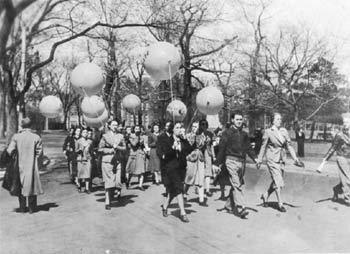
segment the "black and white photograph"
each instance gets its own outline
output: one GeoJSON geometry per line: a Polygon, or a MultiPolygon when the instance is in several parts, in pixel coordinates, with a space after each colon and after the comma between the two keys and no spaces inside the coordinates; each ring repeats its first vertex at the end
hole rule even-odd
{"type": "Polygon", "coordinates": [[[325,253],[350,253],[350,0],[64,0],[0,0],[0,254],[140,254],[325,253]]]}

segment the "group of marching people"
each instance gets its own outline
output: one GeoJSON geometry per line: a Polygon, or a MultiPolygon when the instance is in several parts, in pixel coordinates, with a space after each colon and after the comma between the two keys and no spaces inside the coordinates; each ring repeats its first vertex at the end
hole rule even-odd
{"type": "MultiPolygon", "coordinates": [[[[103,131],[80,127],[72,128],[63,145],[63,151],[67,157],[69,174],[73,183],[75,183],[79,192],[90,193],[93,177],[102,177],[105,193],[105,209],[110,210],[111,201],[115,195],[119,195],[123,186],[129,189],[131,177],[138,177],[138,188],[144,192],[144,180],[148,172],[152,174],[155,185],[162,182],[166,190],[161,208],[163,217],[168,217],[168,208],[172,200],[176,197],[180,208],[180,220],[189,223],[185,208],[188,190],[191,186],[195,186],[200,206],[207,206],[207,197],[211,197],[210,184],[220,184],[221,199],[226,201],[223,210],[245,219],[249,213],[246,206],[243,190],[246,159],[247,154],[259,170],[264,157],[272,180],[267,192],[260,196],[263,206],[267,206],[271,194],[276,193],[279,212],[287,212],[283,205],[282,190],[284,186],[284,170],[286,162],[286,151],[288,150],[295,164],[300,167],[304,166],[293,149],[288,132],[282,125],[282,117],[278,112],[273,115],[271,127],[264,130],[260,149],[254,151],[247,133],[243,127],[243,113],[238,111],[231,115],[231,124],[226,126],[225,130],[218,129],[213,133],[208,130],[208,123],[205,119],[191,124],[190,131],[186,133],[183,123],[167,121],[162,132],[159,124],[154,124],[148,133],[142,126],[124,127],[115,120],[109,120],[103,131]],[[228,182],[231,188],[227,199],[225,196],[225,186],[228,182]]],[[[39,168],[39,159],[43,153],[41,137],[31,128],[33,122],[28,117],[21,121],[22,130],[14,135],[0,157],[0,167],[6,167],[3,186],[11,195],[18,196],[20,206],[19,212],[27,212],[26,205],[28,199],[29,212],[35,212],[37,204],[36,196],[43,193],[40,181],[39,168]]],[[[336,152],[340,183],[333,188],[333,200],[341,200],[350,206],[350,168],[349,164],[350,152],[350,121],[344,124],[343,130],[336,134],[332,144],[318,171],[322,172],[322,167],[331,156],[336,152]]]]}

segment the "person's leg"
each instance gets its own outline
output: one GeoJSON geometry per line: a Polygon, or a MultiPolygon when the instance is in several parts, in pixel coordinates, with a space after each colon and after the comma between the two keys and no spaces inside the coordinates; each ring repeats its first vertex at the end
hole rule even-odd
{"type": "Polygon", "coordinates": [[[85,180],[85,190],[89,195],[90,191],[89,186],[90,186],[90,182],[88,178],[86,179],[85,180]]]}
{"type": "Polygon", "coordinates": [[[105,208],[106,210],[110,210],[111,209],[110,206],[110,189],[105,189],[105,208]]]}
{"type": "Polygon", "coordinates": [[[210,180],[211,180],[210,176],[206,176],[205,179],[205,191],[206,195],[210,197],[211,196],[212,196],[211,192],[210,191],[210,180]]]}
{"type": "Polygon", "coordinates": [[[26,208],[26,197],[24,197],[21,193],[18,197],[19,204],[19,208],[18,211],[21,212],[25,212],[26,208]]]}
{"type": "Polygon", "coordinates": [[[36,211],[37,207],[37,196],[35,195],[31,196],[29,196],[28,199],[29,213],[32,213],[36,211]]]}
{"type": "Polygon", "coordinates": [[[181,192],[180,194],[176,194],[178,195],[176,196],[178,201],[178,203],[180,210],[180,215],[186,215],[186,213],[184,203],[183,195],[181,192]]]}
{"type": "Polygon", "coordinates": [[[198,191],[199,199],[199,203],[203,203],[205,199],[204,198],[204,186],[198,186],[198,191]]]}
{"type": "Polygon", "coordinates": [[[142,190],[144,190],[143,186],[144,178],[144,174],[140,174],[139,177],[139,188],[142,190]]]}

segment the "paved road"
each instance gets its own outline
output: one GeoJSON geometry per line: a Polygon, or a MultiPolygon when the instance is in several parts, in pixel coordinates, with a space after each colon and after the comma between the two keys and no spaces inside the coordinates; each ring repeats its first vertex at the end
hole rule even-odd
{"type": "Polygon", "coordinates": [[[305,174],[287,173],[287,186],[284,193],[288,211],[285,215],[272,208],[264,208],[260,206],[259,195],[269,184],[269,177],[266,171],[257,171],[253,168],[247,169],[246,186],[246,196],[251,212],[248,220],[242,220],[232,215],[215,210],[223,206],[223,201],[218,201],[219,191],[209,200],[209,207],[199,207],[194,193],[191,193],[187,208],[190,220],[190,224],[184,224],[176,217],[178,213],[177,205],[173,205],[171,209],[172,216],[165,218],[161,217],[160,204],[163,187],[152,185],[144,192],[135,189],[123,190],[122,197],[119,201],[115,201],[111,211],[104,210],[103,190],[97,190],[89,195],[78,193],[73,185],[69,184],[65,169],[61,168],[42,176],[45,191],[45,195],[39,197],[40,211],[34,214],[19,214],[12,211],[17,205],[17,200],[3,190],[0,191],[0,214],[1,226],[0,237],[1,253],[109,253],[140,253],[232,253],[237,252],[258,253],[305,252],[350,252],[349,240],[350,230],[350,208],[327,200],[331,195],[331,186],[337,182],[336,178],[305,174]]]}
{"type": "MultiPolygon", "coordinates": [[[[215,210],[223,207],[224,202],[217,199],[219,195],[218,189],[214,187],[215,195],[208,200],[209,207],[199,207],[193,188],[186,208],[189,214],[190,224],[184,224],[177,218],[178,206],[173,204],[170,210],[172,215],[167,218],[162,218],[160,208],[163,186],[151,186],[144,192],[135,189],[123,190],[121,199],[114,201],[110,211],[104,210],[104,195],[102,189],[97,189],[89,195],[77,192],[75,187],[69,183],[66,170],[62,165],[59,148],[61,144],[54,138],[48,138],[47,152],[57,159],[50,172],[41,176],[45,194],[39,197],[40,211],[32,215],[16,213],[12,210],[18,206],[16,198],[10,197],[6,191],[0,189],[0,253],[94,253],[233,253],[338,252],[350,252],[350,208],[329,200],[332,194],[331,187],[337,183],[335,163],[331,162],[325,174],[319,175],[313,172],[318,160],[308,161],[305,171],[290,165],[287,169],[286,186],[284,191],[287,213],[283,214],[271,207],[265,208],[261,207],[259,196],[269,186],[270,178],[264,166],[259,172],[249,164],[246,175],[246,202],[251,209],[249,220],[242,220],[232,215],[215,210]]],[[[96,185],[99,179],[95,179],[96,185]]]]}

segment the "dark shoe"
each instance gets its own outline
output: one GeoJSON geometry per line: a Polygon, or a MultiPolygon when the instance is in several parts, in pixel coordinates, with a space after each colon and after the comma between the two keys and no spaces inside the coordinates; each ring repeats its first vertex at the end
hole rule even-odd
{"type": "Polygon", "coordinates": [[[249,214],[249,213],[246,208],[244,208],[238,212],[238,216],[242,219],[247,219],[247,217],[249,214]]]}
{"type": "Polygon", "coordinates": [[[205,194],[207,195],[205,196],[212,197],[213,194],[209,191],[208,190],[205,194]]]}
{"type": "Polygon", "coordinates": [[[231,214],[233,213],[232,209],[231,209],[227,207],[224,207],[216,210],[219,212],[224,211],[231,214]]]}
{"type": "Polygon", "coordinates": [[[145,191],[145,188],[142,186],[138,188],[142,191],[145,191]]]}
{"type": "Polygon", "coordinates": [[[180,217],[179,217],[182,222],[187,223],[189,222],[189,220],[186,214],[184,215],[180,215],[180,217]]]}
{"type": "Polygon", "coordinates": [[[265,196],[264,195],[263,193],[260,198],[262,201],[262,206],[264,207],[268,207],[265,196]]]}
{"type": "Polygon", "coordinates": [[[82,191],[81,187],[78,187],[78,192],[81,193],[82,191]]]}
{"type": "Polygon", "coordinates": [[[199,206],[206,207],[208,207],[208,203],[207,205],[206,201],[202,201],[204,202],[199,202],[199,206]]]}
{"type": "Polygon", "coordinates": [[[17,213],[25,213],[26,212],[26,208],[20,207],[21,208],[16,208],[15,211],[17,213]]]}
{"type": "Polygon", "coordinates": [[[286,208],[283,206],[278,206],[277,210],[284,213],[286,212],[286,208]]]}
{"type": "Polygon", "coordinates": [[[89,191],[91,190],[89,190],[84,191],[88,194],[92,193],[89,191]]]}
{"type": "Polygon", "coordinates": [[[333,194],[332,201],[337,201],[339,198],[338,194],[337,189],[336,187],[333,187],[333,194]]]}
{"type": "Polygon", "coordinates": [[[167,209],[165,209],[163,205],[161,205],[162,211],[163,218],[164,217],[168,217],[168,214],[167,209]]]}
{"type": "Polygon", "coordinates": [[[29,208],[29,214],[32,214],[36,212],[36,208],[29,208]]]}
{"type": "Polygon", "coordinates": [[[105,205],[105,210],[111,210],[111,209],[110,205],[105,205]]]}

